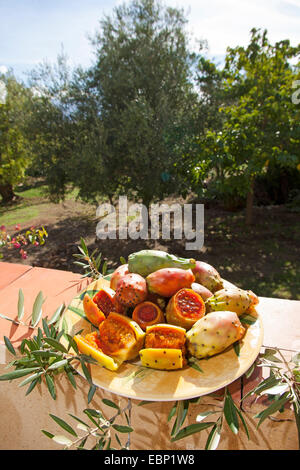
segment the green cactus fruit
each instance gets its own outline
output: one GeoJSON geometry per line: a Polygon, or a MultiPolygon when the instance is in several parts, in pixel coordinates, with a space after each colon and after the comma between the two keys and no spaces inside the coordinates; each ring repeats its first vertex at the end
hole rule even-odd
{"type": "Polygon", "coordinates": [[[223,288],[223,282],[220,275],[216,269],[212,266],[207,263],[200,261],[196,261],[196,265],[192,270],[195,276],[195,281],[205,287],[213,293],[223,288]]]}
{"type": "Polygon", "coordinates": [[[189,259],[178,257],[174,255],[158,250],[142,250],[135,253],[130,254],[128,258],[128,266],[129,272],[140,274],[141,276],[145,277],[154,272],[160,269],[165,268],[172,268],[191,269],[195,267],[196,263],[195,259],[189,259]]]}
{"type": "Polygon", "coordinates": [[[170,370],[181,369],[183,366],[183,360],[182,351],[179,349],[174,349],[152,348],[148,348],[146,349],[142,349],[139,353],[142,365],[145,367],[148,367],[161,370],[170,370]]]}
{"type": "Polygon", "coordinates": [[[258,303],[258,299],[256,295],[251,291],[247,290],[243,290],[236,287],[229,287],[217,291],[214,295],[207,299],[205,304],[208,312],[225,310],[229,310],[241,315],[247,311],[250,307],[254,306],[258,303]]]}
{"type": "Polygon", "coordinates": [[[229,311],[217,311],[208,314],[196,322],[190,330],[186,333],[187,343],[187,349],[189,353],[199,359],[215,355],[223,351],[232,344],[242,338],[245,332],[245,329],[242,325],[236,313],[229,311]]]}

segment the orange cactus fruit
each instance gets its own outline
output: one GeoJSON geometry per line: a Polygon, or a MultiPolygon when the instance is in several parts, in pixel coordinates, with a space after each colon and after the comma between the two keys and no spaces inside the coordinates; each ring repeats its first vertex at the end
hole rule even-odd
{"type": "Polygon", "coordinates": [[[128,266],[128,264],[122,264],[124,265],[120,265],[112,274],[110,280],[110,288],[114,290],[116,290],[119,280],[124,276],[129,273],[128,266]]]}
{"type": "Polygon", "coordinates": [[[204,301],[206,301],[209,297],[213,296],[213,293],[208,289],[202,285],[196,282],[191,285],[192,290],[193,290],[201,296],[204,301]]]}
{"type": "Polygon", "coordinates": [[[138,355],[139,351],[143,346],[145,334],[138,324],[133,320],[121,314],[112,311],[105,320],[99,325],[99,348],[107,355],[122,361],[134,359],[138,355]]]}
{"type": "Polygon", "coordinates": [[[143,366],[164,370],[169,370],[182,368],[187,363],[185,356],[186,352],[186,348],[185,344],[186,340],[186,333],[185,329],[174,325],[169,325],[164,323],[146,327],[145,346],[140,352],[141,361],[143,366]]]}
{"type": "Polygon", "coordinates": [[[98,327],[105,319],[106,318],[104,313],[100,310],[98,306],[90,296],[86,293],[84,296],[83,301],[83,307],[85,314],[88,319],[94,326],[98,327]]]}
{"type": "Polygon", "coordinates": [[[162,268],[152,273],[146,277],[146,280],[149,292],[157,294],[163,297],[170,297],[178,291],[183,288],[190,288],[192,284],[195,280],[195,277],[191,269],[186,270],[178,268],[162,268]]]}
{"type": "Polygon", "coordinates": [[[77,345],[79,352],[86,355],[93,357],[98,363],[107,369],[112,371],[116,371],[120,366],[123,362],[115,358],[110,357],[102,352],[99,347],[98,336],[98,332],[94,332],[89,334],[84,337],[79,334],[74,336],[74,339],[77,345]]]}
{"type": "Polygon", "coordinates": [[[164,316],[163,312],[159,307],[159,306],[154,303],[149,301],[145,301],[137,305],[134,310],[132,314],[132,319],[137,322],[140,327],[145,331],[147,326],[150,326],[155,324],[164,322],[164,316]]]}
{"type": "Polygon", "coordinates": [[[191,289],[183,288],[178,291],[169,301],[166,310],[166,318],[168,323],[182,327],[188,330],[193,326],[196,321],[197,321],[205,315],[205,304],[201,296],[191,289]]]}

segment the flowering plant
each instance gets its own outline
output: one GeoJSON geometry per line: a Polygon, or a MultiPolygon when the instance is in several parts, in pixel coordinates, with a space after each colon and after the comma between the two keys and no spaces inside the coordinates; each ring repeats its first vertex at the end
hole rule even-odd
{"type": "MultiPolygon", "coordinates": [[[[29,244],[36,246],[44,245],[48,234],[44,227],[38,228],[32,227],[24,233],[19,233],[15,235],[10,235],[6,227],[3,224],[0,228],[0,251],[4,247],[10,250],[13,249],[19,250],[19,253],[23,260],[28,257],[27,252],[24,248],[29,244]]],[[[16,224],[14,228],[17,232],[21,228],[20,224],[16,224]]],[[[0,252],[0,258],[3,258],[3,254],[0,252]]]]}

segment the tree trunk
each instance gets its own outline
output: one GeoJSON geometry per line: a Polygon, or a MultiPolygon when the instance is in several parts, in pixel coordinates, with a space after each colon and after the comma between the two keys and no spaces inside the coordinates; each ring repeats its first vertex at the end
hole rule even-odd
{"type": "Polygon", "coordinates": [[[5,183],[7,184],[0,184],[0,194],[2,197],[2,203],[6,203],[10,202],[14,199],[15,195],[12,185],[9,183],[5,183]]]}
{"type": "Polygon", "coordinates": [[[252,179],[251,185],[247,194],[246,209],[246,225],[251,225],[253,222],[253,211],[254,191],[254,179],[252,179]]]}

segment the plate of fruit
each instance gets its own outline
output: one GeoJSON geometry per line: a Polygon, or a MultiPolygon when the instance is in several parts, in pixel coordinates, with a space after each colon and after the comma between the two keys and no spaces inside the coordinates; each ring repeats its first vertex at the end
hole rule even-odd
{"type": "MultiPolygon", "coordinates": [[[[75,339],[79,353],[92,357],[93,361],[89,365],[93,384],[105,390],[134,399],[154,401],[170,401],[194,398],[211,393],[231,383],[245,373],[255,361],[263,342],[263,326],[261,318],[256,309],[259,299],[252,291],[241,289],[224,279],[214,267],[202,261],[180,257],[158,250],[142,250],[128,255],[128,260],[107,277],[102,277],[90,283],[87,288],[72,300],[63,317],[63,329],[75,339]]],[[[84,375],[79,362],[78,372],[84,375]]]]}

